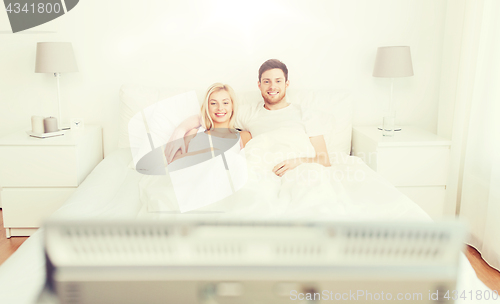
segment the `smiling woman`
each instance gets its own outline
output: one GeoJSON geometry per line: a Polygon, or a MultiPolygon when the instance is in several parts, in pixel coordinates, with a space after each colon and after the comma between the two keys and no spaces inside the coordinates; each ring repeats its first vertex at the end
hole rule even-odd
{"type": "MultiPolygon", "coordinates": [[[[218,147],[212,146],[212,135],[218,138],[226,138],[240,140],[234,127],[237,108],[237,104],[234,91],[229,85],[220,83],[215,83],[208,88],[203,102],[201,108],[201,125],[205,130],[203,132],[209,136],[210,142],[204,140],[205,136],[198,135],[198,131],[194,129],[186,133],[184,137],[185,151],[178,150],[174,156],[171,162],[183,157],[212,151],[218,147]]],[[[251,138],[250,132],[242,131],[239,135],[241,136],[240,146],[242,149],[251,138]]]]}
{"type": "Polygon", "coordinates": [[[208,111],[213,123],[216,128],[221,125],[229,125],[228,116],[230,119],[233,115],[233,104],[230,96],[228,92],[222,90],[211,94],[208,106],[208,111]]]}
{"type": "Polygon", "coordinates": [[[234,123],[235,113],[237,110],[237,104],[235,101],[235,95],[233,90],[228,84],[216,83],[209,87],[205,95],[204,101],[201,107],[201,113],[202,125],[206,130],[210,130],[214,128],[234,128],[234,123]]]}

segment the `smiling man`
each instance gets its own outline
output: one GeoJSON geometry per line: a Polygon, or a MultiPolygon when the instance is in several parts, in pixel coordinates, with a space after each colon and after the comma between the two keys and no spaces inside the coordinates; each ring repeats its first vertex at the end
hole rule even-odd
{"type": "Polygon", "coordinates": [[[258,86],[261,92],[265,102],[265,108],[269,110],[277,110],[289,106],[286,102],[286,90],[289,85],[288,76],[288,71],[285,65],[281,62],[275,59],[272,59],[265,62],[259,69],[259,77],[258,86]]]}
{"type": "MultiPolygon", "coordinates": [[[[288,103],[286,99],[286,91],[289,85],[288,70],[285,64],[276,59],[270,59],[263,63],[259,69],[259,77],[258,84],[263,100],[251,106],[241,107],[236,118],[236,126],[240,129],[250,132],[253,138],[263,134],[275,131],[279,132],[285,130],[298,136],[308,137],[315,152],[315,157],[302,157],[290,158],[276,164],[272,170],[277,176],[283,176],[287,171],[291,170],[304,163],[316,163],[325,166],[330,166],[327,150],[322,128],[318,124],[318,118],[299,105],[288,103]]],[[[172,139],[181,138],[191,129],[199,127],[199,117],[195,116],[187,120],[176,129],[167,146],[165,152],[168,160],[180,149],[184,152],[183,141],[172,139]]],[[[282,138],[278,136],[276,145],[286,145],[286,142],[278,142],[282,138]]]]}
{"type": "MultiPolygon", "coordinates": [[[[253,137],[276,130],[285,130],[292,132],[298,136],[303,136],[307,135],[315,151],[315,157],[304,157],[287,159],[275,165],[272,171],[278,176],[282,176],[288,171],[293,169],[299,165],[305,163],[316,163],[326,166],[330,166],[326,145],[323,135],[323,129],[317,124],[318,120],[317,117],[299,105],[288,103],[286,99],[286,91],[290,83],[288,79],[288,70],[285,64],[276,59],[270,59],[263,63],[259,69],[259,77],[258,86],[264,101],[248,108],[242,108],[237,118],[236,124],[244,130],[248,130],[253,137]]],[[[278,145],[283,143],[277,142],[278,145]]]]}

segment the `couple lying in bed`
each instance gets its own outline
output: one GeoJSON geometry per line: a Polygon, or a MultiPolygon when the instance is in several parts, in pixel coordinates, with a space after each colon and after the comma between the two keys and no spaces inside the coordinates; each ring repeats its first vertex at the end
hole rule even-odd
{"type": "Polygon", "coordinates": [[[201,113],[185,120],[174,132],[165,149],[170,180],[146,176],[141,185],[145,200],[151,210],[176,210],[177,206],[181,213],[194,210],[198,212],[221,211],[231,216],[239,215],[266,216],[313,216],[317,218],[320,213],[327,216],[344,214],[349,199],[341,183],[335,181],[330,178],[332,170],[323,136],[324,128],[319,123],[319,119],[309,110],[295,104],[286,103],[286,90],[289,85],[287,66],[278,60],[272,59],[263,63],[259,70],[258,86],[264,100],[248,106],[238,105],[232,89],[227,85],[216,83],[208,89],[201,108],[201,113]],[[169,186],[174,191],[165,191],[169,186]],[[238,133],[235,128],[244,130],[238,133]]]}
{"type": "Polygon", "coordinates": [[[264,134],[280,133],[274,139],[274,147],[290,146],[289,138],[281,133],[292,134],[294,142],[298,140],[301,151],[295,149],[281,150],[280,156],[271,157],[276,160],[271,169],[272,173],[280,177],[300,165],[308,163],[316,163],[329,168],[330,164],[321,126],[316,125],[318,120],[298,106],[287,103],[286,98],[286,90],[289,85],[288,76],[288,70],[285,64],[278,60],[272,59],[263,63],[260,68],[258,85],[264,101],[247,108],[239,108],[233,92],[230,86],[218,83],[212,85],[207,91],[201,110],[201,115],[192,117],[186,121],[177,128],[165,150],[167,161],[170,163],[180,158],[198,153],[206,152],[217,147],[209,147],[198,144],[201,138],[197,130],[200,125],[205,129],[204,133],[210,137],[221,138],[238,138],[234,126],[243,131],[239,133],[241,138],[240,142],[242,149],[252,137],[256,138],[264,134]],[[183,136],[184,140],[172,140],[183,136]]]}

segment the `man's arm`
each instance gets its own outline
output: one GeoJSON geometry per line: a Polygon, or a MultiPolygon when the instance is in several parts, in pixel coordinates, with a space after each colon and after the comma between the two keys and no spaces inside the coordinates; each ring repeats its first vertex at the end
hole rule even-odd
{"type": "Polygon", "coordinates": [[[326,167],[330,167],[331,166],[325,141],[323,135],[319,135],[319,136],[310,137],[311,144],[312,144],[315,150],[316,154],[316,155],[310,162],[318,163],[326,167]]]}
{"type": "Polygon", "coordinates": [[[187,132],[192,131],[190,130],[199,128],[201,124],[200,120],[201,118],[199,114],[189,117],[185,120],[175,129],[168,142],[165,149],[165,155],[168,163],[170,163],[174,157],[177,151],[181,150],[181,154],[186,152],[186,148],[184,140],[178,140],[185,136],[187,132]]]}
{"type": "Polygon", "coordinates": [[[240,148],[243,149],[246,145],[248,141],[252,138],[251,133],[247,131],[241,131],[240,134],[241,139],[241,143],[240,148]]]}
{"type": "Polygon", "coordinates": [[[316,154],[315,158],[298,158],[286,160],[278,164],[274,167],[272,171],[277,175],[281,177],[289,170],[291,170],[303,163],[317,163],[327,167],[331,166],[327,150],[326,143],[322,134],[318,136],[310,137],[311,143],[315,150],[316,154]]]}

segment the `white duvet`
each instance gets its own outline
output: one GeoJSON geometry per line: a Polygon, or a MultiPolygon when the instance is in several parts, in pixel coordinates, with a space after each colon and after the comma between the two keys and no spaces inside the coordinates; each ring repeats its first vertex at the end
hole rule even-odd
{"type": "MultiPolygon", "coordinates": [[[[72,219],[89,219],[102,218],[109,219],[147,217],[152,218],[197,217],[207,218],[231,216],[241,218],[255,216],[276,216],[281,209],[266,202],[252,201],[257,195],[250,186],[233,197],[192,212],[181,214],[175,211],[156,210],[150,205],[142,203],[139,184],[145,182],[145,177],[128,167],[131,160],[130,151],[120,150],[112,153],[102,161],[61,208],[53,214],[53,218],[72,219]]],[[[307,214],[307,209],[300,205],[288,210],[287,217],[312,217],[327,216],[336,220],[429,220],[428,216],[415,204],[355,157],[347,157],[340,163],[334,164],[329,170],[336,175],[331,186],[347,195],[349,200],[338,213],[336,208],[326,211],[320,208],[307,214]]],[[[0,268],[0,303],[9,304],[34,303],[44,283],[43,229],[40,229],[27,240],[23,244],[0,268]]],[[[476,276],[467,259],[462,254],[457,290],[484,290],[488,289],[476,276]]],[[[147,200],[154,199],[154,191],[148,194],[147,200]]],[[[474,303],[474,301],[465,301],[461,299],[455,303],[474,303]]],[[[142,196],[146,195],[143,191],[142,196]]]]}
{"type": "Polygon", "coordinates": [[[186,197],[196,195],[202,207],[196,209],[194,213],[213,212],[215,217],[251,217],[266,218],[281,217],[294,218],[299,217],[343,219],[347,214],[346,207],[349,201],[348,196],[339,181],[334,181],[332,168],[326,168],[318,164],[303,164],[288,172],[281,178],[272,172],[273,167],[283,160],[301,157],[314,157],[315,151],[305,133],[303,137],[287,130],[278,130],[254,137],[241,152],[238,144],[224,153],[229,165],[229,173],[237,191],[231,195],[223,162],[219,156],[197,165],[173,172],[167,176],[142,176],[139,186],[143,206],[147,206],[147,211],[155,211],[169,215],[186,211],[186,204],[193,205],[186,197]],[[208,201],[214,202],[206,207],[208,201]],[[244,161],[238,162],[238,158],[244,161]]]}
{"type": "MultiPolygon", "coordinates": [[[[357,163],[359,159],[346,157],[342,165],[338,164],[328,168],[314,163],[302,164],[279,178],[271,171],[275,165],[287,159],[303,157],[312,157],[316,154],[305,132],[302,136],[288,130],[280,129],[257,136],[250,141],[240,153],[246,158],[245,170],[229,165],[232,178],[239,174],[247,174],[245,185],[234,194],[209,205],[194,210],[190,215],[212,213],[211,218],[302,218],[339,220],[373,218],[372,214],[378,214],[378,204],[360,206],[346,190],[353,182],[366,180],[366,168],[360,169],[357,163]]],[[[183,192],[198,192],[200,199],[210,200],[215,190],[225,191],[214,183],[212,191],[208,191],[201,182],[207,182],[198,174],[209,174],[200,171],[196,176],[196,168],[176,171],[169,176],[143,176],[139,184],[142,206],[141,217],[170,218],[175,214],[183,212],[184,199],[183,192]],[[179,187],[179,178],[184,183],[179,187]]],[[[428,216],[413,203],[402,196],[397,199],[388,198],[389,203],[399,202],[392,208],[387,208],[379,214],[387,219],[410,218],[428,220],[428,216]]],[[[222,163],[217,163],[214,158],[212,162],[224,170],[222,163]]],[[[225,180],[225,174],[221,174],[220,179],[225,180]]],[[[356,191],[352,191],[354,196],[356,191]]]]}

